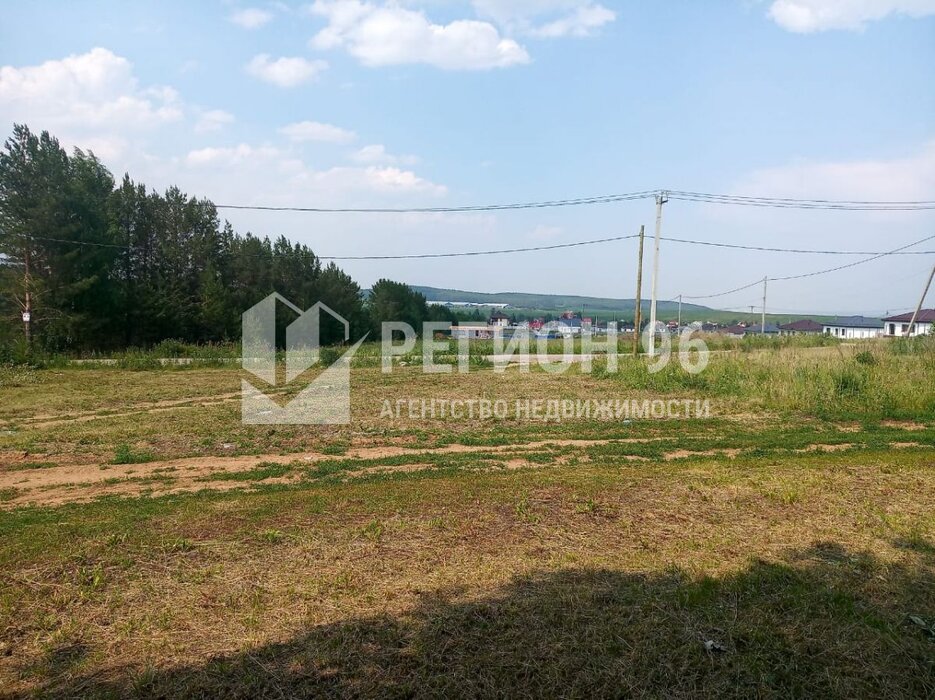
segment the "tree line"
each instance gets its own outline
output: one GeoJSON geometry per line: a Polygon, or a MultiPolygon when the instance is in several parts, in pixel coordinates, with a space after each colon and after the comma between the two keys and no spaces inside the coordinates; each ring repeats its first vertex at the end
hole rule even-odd
{"type": "MultiPolygon", "coordinates": [[[[174,186],[159,194],[125,175],[119,184],[95,155],[76,148],[70,155],[48,131],[36,135],[26,125],[16,125],[0,156],[0,347],[30,346],[60,352],[148,347],[168,338],[194,343],[233,341],[240,337],[240,314],[275,290],[303,309],[320,300],[349,320],[354,339],[390,320],[406,321],[417,327],[425,320],[456,322],[458,315],[445,307],[428,304],[425,297],[402,283],[380,279],[365,298],[359,285],[333,262],[326,265],[305,244],[235,232],[228,222],[222,222],[212,201],[187,195],[174,186]]],[[[330,325],[322,328],[323,343],[343,341],[342,329],[330,325]]]]}

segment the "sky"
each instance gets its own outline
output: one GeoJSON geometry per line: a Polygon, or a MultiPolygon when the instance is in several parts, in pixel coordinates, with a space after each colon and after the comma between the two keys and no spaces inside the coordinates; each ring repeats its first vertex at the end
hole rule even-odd
{"type": "MultiPolygon", "coordinates": [[[[54,133],[65,145],[94,151],[119,179],[125,174],[160,191],[172,185],[220,204],[316,207],[438,207],[561,199],[660,189],[761,196],[861,200],[935,200],[935,0],[671,0],[665,3],[553,0],[234,2],[50,2],[6,3],[0,33],[0,120],[8,136],[14,122],[54,133]]],[[[595,206],[458,214],[315,214],[220,210],[238,231],[302,241],[322,256],[397,255],[554,245],[654,230],[655,204],[649,199],[595,206]]],[[[629,298],[635,294],[636,241],[627,240],[593,246],[490,257],[338,263],[365,288],[381,277],[417,284],[484,292],[517,291],[629,298]]],[[[886,251],[935,234],[935,211],[891,212],[804,211],[723,206],[671,200],[664,208],[662,236],[758,246],[886,251]]],[[[935,254],[888,257],[827,275],[769,283],[767,311],[881,315],[915,307],[935,254]]],[[[760,279],[822,270],[862,258],[744,251],[664,242],[660,247],[659,299],[715,294],[760,279]]],[[[755,287],[701,303],[742,311],[761,304],[762,289],[755,287]]],[[[648,294],[652,246],[647,245],[644,297],[648,294]]],[[[915,249],[935,250],[935,239],[915,249]]]]}

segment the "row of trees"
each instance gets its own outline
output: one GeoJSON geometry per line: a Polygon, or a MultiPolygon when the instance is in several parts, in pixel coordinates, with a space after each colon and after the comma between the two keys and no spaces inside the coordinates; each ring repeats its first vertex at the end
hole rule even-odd
{"type": "MultiPolygon", "coordinates": [[[[388,320],[405,320],[416,326],[425,320],[456,320],[451,311],[432,305],[404,284],[381,279],[366,299],[352,278],[334,264],[324,265],[306,245],[235,233],[228,222],[222,223],[211,201],[190,197],[174,187],[160,195],[125,176],[118,186],[108,169],[92,154],[76,149],[71,155],[47,132],[36,135],[23,125],[16,125],[0,157],[0,343],[26,342],[54,351],[143,347],[171,338],[194,343],[239,339],[241,313],[275,290],[303,309],[320,300],[350,320],[354,338],[388,320]]],[[[323,329],[323,342],[340,340],[337,328],[323,329]]]]}

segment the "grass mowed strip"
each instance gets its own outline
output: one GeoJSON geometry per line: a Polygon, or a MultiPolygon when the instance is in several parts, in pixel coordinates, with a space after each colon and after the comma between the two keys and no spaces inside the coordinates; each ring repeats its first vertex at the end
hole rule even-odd
{"type": "Polygon", "coordinates": [[[7,692],[58,696],[275,696],[318,695],[726,696],[919,697],[935,693],[935,646],[927,630],[935,612],[935,472],[930,449],[867,449],[856,452],[767,454],[727,460],[707,457],[631,463],[596,448],[587,462],[540,469],[485,471],[446,469],[318,482],[287,490],[271,486],[254,493],[201,493],[0,512],[1,625],[0,686],[7,692]]]}

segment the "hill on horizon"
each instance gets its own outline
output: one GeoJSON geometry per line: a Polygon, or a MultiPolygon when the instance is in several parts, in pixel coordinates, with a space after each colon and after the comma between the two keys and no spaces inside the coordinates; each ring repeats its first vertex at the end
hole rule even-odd
{"type": "MultiPolygon", "coordinates": [[[[635,308],[635,300],[571,295],[513,292],[502,292],[490,293],[438,288],[428,286],[410,285],[414,290],[423,294],[429,302],[465,302],[477,304],[507,304],[511,307],[519,309],[532,309],[555,312],[570,311],[634,312],[635,308]]],[[[670,300],[658,300],[657,311],[677,311],[679,302],[670,300]]],[[[687,311],[713,311],[708,307],[694,304],[682,303],[683,314],[687,311]]],[[[648,310],[649,300],[643,298],[641,305],[648,310]]]]}
{"type": "MultiPolygon", "coordinates": [[[[565,311],[575,311],[607,320],[612,316],[620,318],[632,318],[635,310],[635,299],[630,299],[520,292],[501,292],[491,293],[441,288],[419,285],[409,285],[412,289],[423,294],[429,303],[464,302],[475,304],[508,304],[507,312],[517,313],[527,316],[555,315],[565,311]]],[[[682,302],[682,322],[707,321],[722,323],[729,323],[745,320],[759,323],[761,313],[756,310],[749,312],[716,309],[701,305],[682,302]]],[[[678,301],[668,300],[657,300],[657,314],[661,320],[674,320],[678,311],[678,301]]],[[[767,318],[769,322],[782,323],[805,318],[823,320],[830,317],[821,315],[777,314],[767,312],[767,318]]],[[[641,299],[641,306],[644,319],[648,319],[650,303],[649,299],[641,299]]]]}

